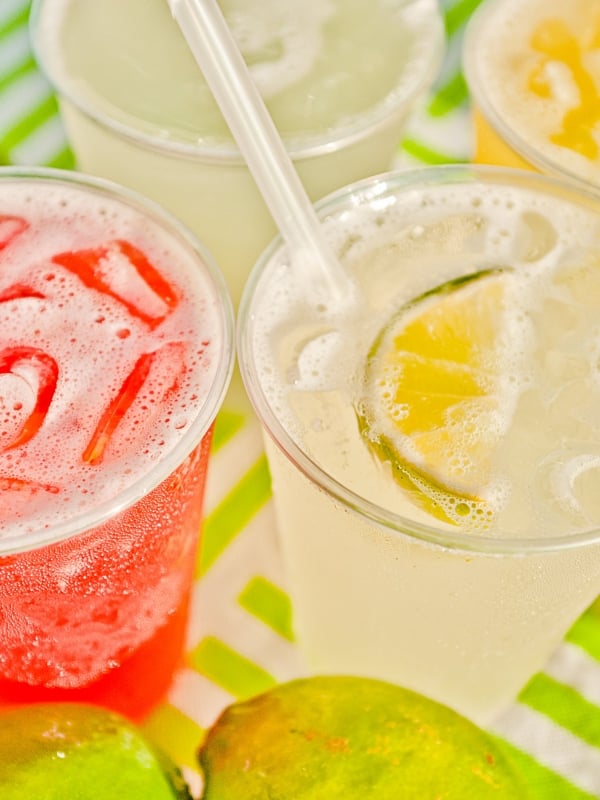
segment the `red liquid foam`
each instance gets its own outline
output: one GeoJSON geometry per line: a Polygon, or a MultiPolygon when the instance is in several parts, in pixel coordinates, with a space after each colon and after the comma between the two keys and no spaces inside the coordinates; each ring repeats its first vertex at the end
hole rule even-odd
{"type": "Polygon", "coordinates": [[[0,704],[55,700],[85,701],[111,707],[138,721],[163,697],[182,658],[190,590],[193,579],[212,427],[184,462],[158,486],[110,519],[66,540],[2,557],[2,532],[7,529],[27,537],[46,525],[68,521],[70,508],[80,512],[110,500],[151,467],[180,435],[203,393],[211,367],[211,320],[189,270],[181,276],[173,265],[191,257],[131,211],[123,223],[122,209],[106,199],[85,206],[76,194],[52,195],[36,204],[22,194],[18,212],[0,214],[0,342],[0,436],[0,704]]]}

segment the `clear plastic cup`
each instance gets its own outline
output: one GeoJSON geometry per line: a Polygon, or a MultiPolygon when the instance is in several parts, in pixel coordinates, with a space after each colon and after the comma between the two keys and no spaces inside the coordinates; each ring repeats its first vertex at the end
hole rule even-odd
{"type": "Polygon", "coordinates": [[[0,704],[60,700],[96,702],[140,719],[166,694],[173,672],[182,662],[189,600],[195,567],[212,430],[231,376],[233,360],[233,309],[223,278],[207,251],[181,223],[150,201],[109,182],[59,170],[1,168],[0,181],[3,214],[0,218],[0,406],[2,418],[0,452],[0,704]]]}
{"type": "Polygon", "coordinates": [[[600,26],[596,5],[592,0],[557,0],[551,4],[538,0],[485,0],[469,21],[463,45],[463,63],[473,105],[474,142],[474,161],[536,170],[573,181],[585,189],[597,192],[600,187],[600,143],[594,131],[600,122],[597,106],[597,95],[600,90],[599,47],[600,26]]]}
{"type": "MultiPolygon", "coordinates": [[[[226,277],[236,306],[249,270],[276,231],[272,219],[179,30],[163,0],[98,0],[74,3],[67,0],[39,0],[33,4],[31,31],[37,60],[58,93],[63,120],[80,169],[122,182],[163,204],[187,224],[211,250],[226,277]]],[[[291,3],[265,2],[258,6],[238,1],[223,9],[312,200],[342,185],[390,167],[409,116],[436,76],[444,51],[443,25],[437,0],[397,0],[365,4],[360,0],[295,0],[291,3]]]]}
{"type": "MultiPolygon", "coordinates": [[[[417,297],[432,303],[435,286],[460,287],[465,276],[485,270],[513,272],[526,282],[522,297],[535,301],[541,272],[549,278],[553,269],[596,263],[600,242],[600,202],[572,186],[524,171],[454,166],[385,174],[344,188],[316,204],[326,235],[358,289],[359,301],[353,311],[311,299],[310,286],[289,265],[287,249],[276,239],[256,263],[242,299],[238,320],[238,357],[246,390],[263,425],[280,536],[299,644],[312,672],[362,674],[399,683],[447,704],[482,725],[513,699],[600,590],[600,520],[575,524],[569,515],[572,497],[547,496],[550,471],[563,469],[561,458],[550,468],[546,454],[560,447],[561,432],[538,411],[511,393],[529,367],[516,372],[514,353],[522,346],[531,308],[518,306],[506,331],[507,374],[499,409],[514,409],[515,418],[532,417],[520,435],[502,435],[498,448],[513,447],[510,491],[503,502],[506,475],[474,487],[451,521],[439,510],[433,514],[411,497],[441,496],[414,465],[410,492],[395,480],[389,440],[374,454],[361,433],[365,368],[388,324],[417,297]],[[478,491],[504,516],[490,529],[477,527],[478,491]],[[473,528],[455,521],[468,507],[473,528]]],[[[567,306],[556,327],[558,342],[547,363],[573,368],[580,349],[568,354],[570,336],[560,333],[576,311],[567,306]]],[[[594,388],[572,384],[566,374],[560,402],[595,407],[594,388]]],[[[460,472],[465,460],[459,451],[454,460],[440,456],[437,469],[460,472]]],[[[598,429],[589,442],[589,464],[598,462],[598,429]]],[[[585,456],[566,447],[563,462],[581,465],[585,456]]],[[[484,460],[473,463],[474,483],[486,472],[484,460]]],[[[594,302],[589,290],[572,303],[594,302]]],[[[432,388],[423,378],[423,404],[432,388]]],[[[559,421],[570,417],[565,408],[556,410],[559,421]]],[[[507,419],[492,417],[501,430],[507,419]]]]}

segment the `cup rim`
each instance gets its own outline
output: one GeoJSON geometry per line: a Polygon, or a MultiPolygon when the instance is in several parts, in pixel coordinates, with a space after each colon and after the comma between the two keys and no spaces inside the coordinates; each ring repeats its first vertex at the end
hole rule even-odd
{"type": "MultiPolygon", "coordinates": [[[[268,281],[269,266],[277,264],[277,259],[286,249],[281,237],[277,236],[263,252],[250,274],[238,309],[237,336],[238,361],[246,391],[265,432],[282,453],[317,489],[326,493],[336,502],[394,536],[408,536],[446,549],[491,556],[519,556],[569,550],[588,545],[600,543],[600,527],[573,534],[534,539],[510,535],[503,537],[449,530],[440,525],[420,523],[410,518],[389,511],[363,497],[331,476],[297,444],[278,419],[259,382],[254,365],[251,340],[255,321],[260,315],[253,302],[263,280],[268,281]]],[[[465,164],[455,164],[393,170],[356,182],[331,193],[314,205],[321,219],[338,212],[350,203],[355,207],[362,202],[368,203],[368,197],[423,187],[452,183],[482,182],[497,185],[538,187],[542,191],[553,192],[597,207],[600,214],[600,200],[597,195],[583,191],[569,182],[519,169],[465,164]]]]}
{"type": "Polygon", "coordinates": [[[109,197],[114,201],[127,205],[165,230],[180,241],[203,270],[207,285],[213,290],[219,325],[220,346],[215,355],[216,367],[213,380],[189,428],[173,447],[142,476],[118,492],[116,496],[103,501],[83,512],[34,532],[0,535],[0,557],[31,551],[78,536],[109,521],[129,508],[163,482],[185,459],[200,442],[214,421],[220,409],[232,376],[235,354],[235,339],[233,306],[225,280],[211,254],[190,230],[172,214],[153,201],[115,182],[70,170],[41,167],[1,166],[0,179],[40,183],[62,184],[109,197]]]}
{"type": "Polygon", "coordinates": [[[600,185],[586,179],[584,175],[563,165],[557,158],[539,152],[522,136],[509,125],[504,117],[496,108],[485,90],[477,64],[481,45],[481,31],[489,22],[495,12],[501,7],[503,0],[485,0],[475,11],[469,20],[465,29],[462,52],[462,61],[465,77],[471,96],[482,115],[497,135],[518,155],[535,168],[560,179],[567,179],[588,191],[600,194],[600,185]]]}
{"type": "MultiPolygon", "coordinates": [[[[437,2],[431,2],[431,11],[428,25],[423,27],[431,36],[418,61],[419,70],[415,71],[414,80],[408,82],[401,92],[395,91],[392,96],[388,95],[357,122],[340,128],[333,138],[331,130],[321,134],[302,137],[289,137],[284,140],[289,154],[294,161],[306,160],[342,150],[366,139],[381,129],[385,128],[395,116],[404,115],[417,99],[432,83],[440,68],[445,54],[445,35],[442,15],[437,2]]],[[[53,69],[49,58],[44,57],[44,49],[39,32],[39,23],[44,5],[49,0],[32,0],[29,18],[30,39],[33,52],[39,66],[59,98],[63,97],[75,108],[95,124],[145,149],[158,151],[171,157],[209,163],[245,166],[246,162],[235,141],[218,144],[187,143],[154,135],[94,107],[57,69],[53,69]]],[[[421,0],[399,0],[404,6],[421,0]]]]}

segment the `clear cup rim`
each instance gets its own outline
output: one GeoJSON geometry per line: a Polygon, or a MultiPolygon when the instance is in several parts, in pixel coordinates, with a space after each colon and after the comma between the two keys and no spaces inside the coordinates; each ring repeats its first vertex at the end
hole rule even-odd
{"type": "Polygon", "coordinates": [[[485,0],[473,13],[466,26],[463,43],[462,62],[466,81],[471,95],[479,111],[498,136],[517,154],[538,170],[560,179],[568,180],[586,190],[600,195],[600,186],[586,179],[584,175],[561,164],[559,160],[538,152],[525,138],[509,126],[505,118],[496,108],[487,94],[477,65],[479,50],[481,46],[480,32],[492,16],[502,4],[503,0],[485,0]]]}
{"type": "MultiPolygon", "coordinates": [[[[342,150],[366,139],[379,130],[385,128],[396,115],[404,115],[416,100],[432,83],[441,66],[445,52],[445,37],[443,19],[439,7],[432,3],[428,34],[430,34],[429,52],[421,55],[418,62],[420,68],[413,81],[407,83],[403,90],[394,92],[379,103],[366,115],[361,115],[358,122],[336,129],[333,141],[331,132],[303,137],[290,137],[285,139],[287,150],[294,161],[302,161],[342,150]]],[[[36,32],[43,5],[49,0],[32,0],[29,21],[31,46],[37,63],[58,96],[62,96],[75,108],[95,124],[144,149],[161,152],[172,157],[208,163],[246,166],[244,158],[234,142],[222,144],[201,143],[195,144],[160,137],[112,116],[107,112],[96,108],[76,91],[75,87],[55,70],[44,55],[43,46],[36,32]]],[[[401,0],[406,5],[420,0],[401,0]]]]}
{"type": "MultiPolygon", "coordinates": [[[[259,383],[254,367],[251,340],[259,309],[254,308],[253,301],[262,281],[267,280],[269,266],[286,247],[278,235],[263,252],[251,272],[244,289],[237,315],[237,351],[242,379],[253,408],[266,433],[280,451],[310,482],[337,502],[392,535],[412,538],[453,551],[490,556],[523,556],[571,550],[600,543],[600,527],[573,534],[543,538],[525,538],[511,535],[501,536],[455,532],[434,524],[425,524],[387,510],[363,497],[332,477],[315,461],[305,454],[279,421],[259,383]]],[[[600,198],[593,193],[583,191],[569,182],[519,169],[465,164],[455,164],[394,170],[361,180],[333,192],[314,204],[321,218],[332,215],[351,201],[353,206],[383,194],[450,183],[461,184],[478,181],[498,185],[539,187],[540,191],[553,192],[596,207],[600,215],[600,198]]]]}
{"type": "Polygon", "coordinates": [[[133,208],[182,242],[203,270],[206,282],[212,289],[219,319],[220,348],[214,359],[218,361],[212,383],[190,426],[172,448],[142,476],[117,493],[116,497],[106,500],[75,516],[34,532],[0,536],[0,558],[18,553],[33,551],[45,546],[69,540],[109,521],[133,505],[164,481],[185,459],[199,443],[214,421],[220,409],[232,376],[235,354],[235,334],[233,306],[225,281],[211,254],[192,232],[173,215],[151,200],[112,181],[69,170],[41,167],[1,166],[0,179],[21,180],[34,183],[45,182],[61,184],[108,196],[112,199],[133,208]]]}

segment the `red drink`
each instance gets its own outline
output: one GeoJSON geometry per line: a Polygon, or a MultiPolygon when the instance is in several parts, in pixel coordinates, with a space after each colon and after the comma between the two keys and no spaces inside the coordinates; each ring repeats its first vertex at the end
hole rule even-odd
{"type": "Polygon", "coordinates": [[[163,695],[182,654],[189,592],[192,583],[212,425],[230,377],[232,360],[231,309],[220,279],[183,228],[140,199],[105,184],[64,173],[43,172],[28,176],[18,171],[0,170],[0,703],[77,699],[108,705],[135,718],[143,716],[163,695]]]}

